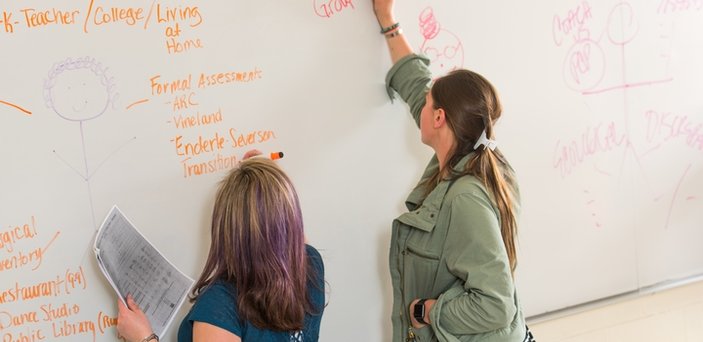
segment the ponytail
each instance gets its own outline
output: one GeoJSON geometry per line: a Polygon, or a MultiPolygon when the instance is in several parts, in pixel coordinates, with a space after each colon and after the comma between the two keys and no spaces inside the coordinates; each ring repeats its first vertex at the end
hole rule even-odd
{"type": "Polygon", "coordinates": [[[492,140],[494,123],[501,117],[502,109],[497,93],[492,85],[482,76],[470,70],[459,69],[437,79],[430,90],[435,109],[444,108],[447,120],[456,140],[456,145],[449,155],[445,164],[423,183],[428,194],[445,176],[454,179],[466,175],[472,175],[480,180],[491,195],[493,204],[498,211],[501,234],[507,255],[511,271],[513,275],[517,265],[516,243],[517,239],[517,208],[513,206],[518,195],[512,168],[492,140]],[[463,157],[474,153],[462,171],[454,169],[463,157]]]}
{"type": "Polygon", "coordinates": [[[515,184],[512,175],[508,173],[510,168],[500,151],[496,150],[484,149],[486,150],[477,150],[473,159],[467,164],[467,171],[482,181],[484,185],[493,195],[493,200],[494,204],[498,210],[501,230],[501,234],[508,258],[511,271],[513,274],[517,266],[517,253],[516,249],[517,231],[516,208],[513,207],[515,189],[513,184],[515,184]],[[506,172],[502,172],[503,168],[506,172]]]}

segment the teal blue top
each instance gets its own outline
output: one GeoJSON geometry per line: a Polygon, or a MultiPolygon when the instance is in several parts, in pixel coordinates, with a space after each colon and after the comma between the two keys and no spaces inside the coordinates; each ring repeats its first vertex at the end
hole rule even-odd
{"type": "Polygon", "coordinates": [[[308,259],[315,273],[314,282],[308,281],[307,289],[317,314],[306,314],[304,322],[304,330],[296,332],[285,332],[260,329],[248,322],[244,321],[239,317],[236,305],[237,301],[237,289],[231,284],[221,281],[217,281],[204,290],[182,322],[178,332],[178,342],[192,342],[193,322],[197,321],[207,323],[224,329],[240,337],[243,342],[252,341],[268,342],[273,341],[302,341],[309,342],[318,341],[320,325],[325,300],[324,287],[324,268],[321,256],[317,250],[311,246],[305,245],[308,259]]]}

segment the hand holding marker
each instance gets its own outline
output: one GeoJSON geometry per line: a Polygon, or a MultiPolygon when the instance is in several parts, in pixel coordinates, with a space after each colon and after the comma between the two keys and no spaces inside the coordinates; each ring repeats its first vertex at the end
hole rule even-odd
{"type": "MultiPolygon", "coordinates": [[[[262,158],[262,152],[256,149],[252,149],[254,150],[247,151],[244,155],[242,159],[243,160],[245,160],[249,158],[261,156],[262,158]]],[[[283,152],[271,152],[268,157],[272,160],[276,160],[281,158],[284,156],[283,152]]]]}

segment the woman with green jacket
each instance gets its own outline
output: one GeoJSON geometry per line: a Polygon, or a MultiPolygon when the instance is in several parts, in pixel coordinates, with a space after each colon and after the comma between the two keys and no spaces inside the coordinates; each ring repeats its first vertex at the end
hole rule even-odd
{"type": "Polygon", "coordinates": [[[479,74],[468,70],[455,70],[433,81],[428,67],[429,61],[424,57],[414,54],[393,15],[393,0],[374,0],[374,11],[388,45],[393,65],[386,79],[390,97],[397,92],[408,105],[420,129],[422,142],[432,148],[435,153],[418,184],[406,200],[408,212],[401,215],[393,222],[389,261],[394,296],[392,313],[393,341],[462,341],[509,342],[532,341],[532,337],[526,327],[514,283],[514,273],[516,265],[517,216],[519,208],[519,194],[513,171],[493,140],[495,123],[501,114],[501,106],[494,87],[479,74]]]}

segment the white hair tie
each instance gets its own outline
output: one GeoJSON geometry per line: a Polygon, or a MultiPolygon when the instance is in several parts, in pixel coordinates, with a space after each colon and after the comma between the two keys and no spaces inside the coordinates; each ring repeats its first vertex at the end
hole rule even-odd
{"type": "Polygon", "coordinates": [[[497,144],[495,140],[488,139],[486,136],[486,130],[484,129],[481,135],[474,146],[474,151],[482,145],[484,145],[484,150],[487,148],[491,150],[492,151],[496,148],[497,144]]]}

